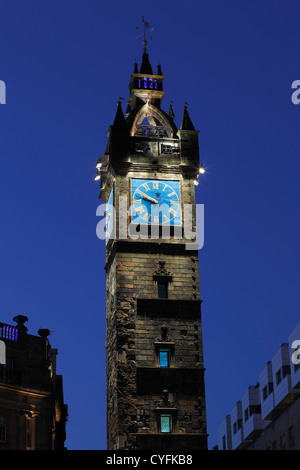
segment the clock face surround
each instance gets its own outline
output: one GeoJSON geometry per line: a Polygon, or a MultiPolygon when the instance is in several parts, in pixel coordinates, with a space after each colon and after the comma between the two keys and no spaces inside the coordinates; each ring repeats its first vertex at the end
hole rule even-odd
{"type": "Polygon", "coordinates": [[[181,209],[180,186],[180,182],[172,180],[144,179],[131,179],[132,217],[132,222],[137,224],[174,225],[178,226],[181,225],[181,209]]]}

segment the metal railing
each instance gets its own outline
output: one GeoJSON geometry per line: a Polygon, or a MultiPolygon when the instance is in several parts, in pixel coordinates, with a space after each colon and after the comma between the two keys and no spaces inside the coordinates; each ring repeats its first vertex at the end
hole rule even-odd
{"type": "Polygon", "coordinates": [[[18,338],[18,328],[15,326],[7,325],[9,324],[0,323],[0,339],[5,339],[10,341],[14,341],[16,342],[18,338]]]}
{"type": "Polygon", "coordinates": [[[163,137],[167,137],[167,135],[166,131],[163,126],[140,125],[139,125],[136,130],[135,135],[136,136],[140,136],[152,138],[163,137]]]}

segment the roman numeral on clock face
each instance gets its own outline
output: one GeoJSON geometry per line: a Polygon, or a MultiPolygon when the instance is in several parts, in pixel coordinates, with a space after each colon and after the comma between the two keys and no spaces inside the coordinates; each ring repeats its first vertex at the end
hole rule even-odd
{"type": "Polygon", "coordinates": [[[168,212],[169,212],[173,215],[175,216],[177,212],[177,211],[171,208],[170,208],[168,212]]]}
{"type": "Polygon", "coordinates": [[[138,206],[140,207],[136,207],[135,210],[137,213],[138,214],[140,215],[141,213],[145,212],[145,208],[144,210],[143,206],[138,206]]]}

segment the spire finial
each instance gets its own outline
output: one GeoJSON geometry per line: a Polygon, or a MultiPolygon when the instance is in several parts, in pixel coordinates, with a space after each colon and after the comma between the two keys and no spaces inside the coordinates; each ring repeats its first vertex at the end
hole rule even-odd
{"type": "MultiPolygon", "coordinates": [[[[147,52],[147,48],[148,40],[146,39],[147,31],[146,31],[149,27],[150,29],[150,25],[146,20],[145,22],[143,15],[142,17],[143,29],[143,33],[137,36],[135,36],[135,40],[136,39],[140,37],[143,37],[143,39],[142,43],[144,47],[144,52],[147,52]]],[[[139,31],[139,27],[136,27],[136,30],[139,31]]],[[[151,28],[150,31],[153,31],[154,29],[155,28],[151,28]]],[[[150,36],[150,39],[152,39],[152,36],[150,36]]]]}

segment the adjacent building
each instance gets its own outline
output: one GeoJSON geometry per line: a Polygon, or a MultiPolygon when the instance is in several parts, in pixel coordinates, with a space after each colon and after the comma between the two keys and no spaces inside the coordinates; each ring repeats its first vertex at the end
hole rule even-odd
{"type": "Polygon", "coordinates": [[[249,387],[241,398],[234,406],[231,411],[225,418],[218,428],[218,450],[274,450],[279,449],[300,450],[300,326],[300,322],[290,334],[286,343],[282,343],[271,359],[265,366],[259,375],[259,380],[257,384],[249,387]]]}
{"type": "Polygon", "coordinates": [[[48,337],[50,333],[48,329],[40,329],[37,336],[29,334],[26,325],[27,317],[19,315],[14,317],[15,325],[0,323],[0,346],[1,350],[0,369],[0,450],[61,450],[65,449],[67,411],[67,406],[64,402],[62,376],[56,374],[56,362],[57,350],[51,347],[48,337]]]}

